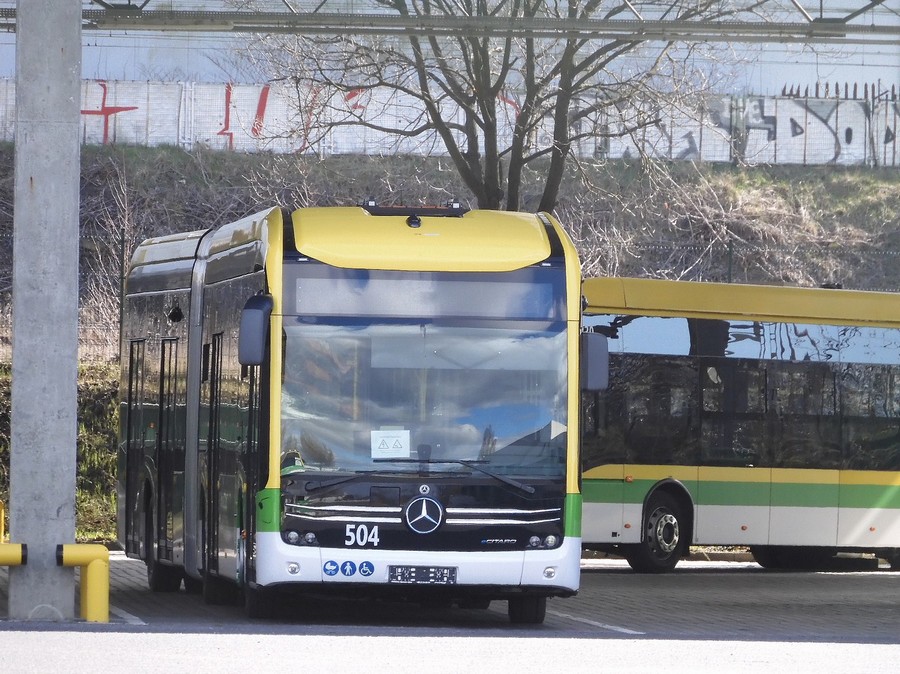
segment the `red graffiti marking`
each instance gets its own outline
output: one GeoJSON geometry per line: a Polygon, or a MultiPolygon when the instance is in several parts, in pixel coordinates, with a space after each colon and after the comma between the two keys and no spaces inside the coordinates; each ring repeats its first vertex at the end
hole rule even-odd
{"type": "Polygon", "coordinates": [[[269,84],[263,86],[258,100],[256,112],[251,130],[251,135],[256,138],[260,137],[262,133],[264,124],[264,119],[270,88],[269,84]]]}
{"type": "Polygon", "coordinates": [[[218,131],[216,135],[225,136],[227,139],[227,148],[232,151],[233,148],[233,133],[230,129],[230,124],[231,102],[233,90],[233,83],[227,83],[225,89],[225,112],[224,127],[218,131]]]}
{"type": "Polygon", "coordinates": [[[345,102],[350,103],[350,110],[364,110],[366,106],[357,100],[365,91],[363,88],[357,88],[347,93],[344,97],[345,102]]]}
{"type": "MultiPolygon", "coordinates": [[[[259,96],[253,123],[250,132],[254,138],[260,138],[262,134],[264,126],[264,121],[270,89],[270,85],[264,85],[259,96]]],[[[233,83],[228,83],[225,87],[225,109],[224,126],[216,134],[227,138],[227,148],[233,151],[234,139],[234,133],[231,129],[231,114],[232,100],[234,89],[233,83]]]]}
{"type": "Polygon", "coordinates": [[[97,82],[102,90],[101,105],[99,109],[93,110],[81,110],[81,115],[101,116],[104,118],[103,123],[103,144],[109,144],[109,134],[110,118],[114,115],[123,112],[137,110],[139,106],[111,106],[107,105],[108,86],[106,80],[102,80],[97,82]]]}
{"type": "Polygon", "coordinates": [[[518,102],[514,98],[504,95],[502,92],[498,94],[498,99],[502,102],[510,106],[514,111],[517,118],[521,112],[521,108],[518,102]]]}

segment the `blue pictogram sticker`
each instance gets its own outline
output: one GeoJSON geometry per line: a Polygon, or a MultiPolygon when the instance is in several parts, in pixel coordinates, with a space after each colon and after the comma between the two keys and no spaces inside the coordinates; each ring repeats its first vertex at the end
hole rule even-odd
{"type": "Polygon", "coordinates": [[[331,576],[335,576],[339,570],[339,566],[336,561],[328,560],[323,566],[323,570],[326,575],[331,576]]]}
{"type": "Polygon", "coordinates": [[[341,573],[345,576],[351,576],[355,574],[357,569],[355,564],[351,561],[344,561],[341,566],[341,573]]]}
{"type": "Polygon", "coordinates": [[[361,576],[367,577],[373,574],[375,569],[373,564],[368,561],[362,561],[359,566],[359,572],[361,576]]]}

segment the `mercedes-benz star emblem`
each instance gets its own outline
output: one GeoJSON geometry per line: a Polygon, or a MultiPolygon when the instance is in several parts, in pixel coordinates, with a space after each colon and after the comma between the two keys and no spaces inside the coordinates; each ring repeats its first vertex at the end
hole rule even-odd
{"type": "Polygon", "coordinates": [[[418,497],[409,502],[405,508],[404,515],[408,527],[414,532],[420,534],[428,534],[433,532],[439,527],[443,520],[444,510],[440,503],[434,499],[429,497],[418,497]]]}

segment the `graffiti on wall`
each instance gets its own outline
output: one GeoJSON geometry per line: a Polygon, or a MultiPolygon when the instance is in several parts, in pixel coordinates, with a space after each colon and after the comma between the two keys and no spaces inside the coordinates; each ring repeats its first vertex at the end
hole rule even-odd
{"type": "MultiPolygon", "coordinates": [[[[846,165],[900,166],[897,132],[900,119],[900,104],[895,100],[862,100],[827,98],[717,96],[706,99],[695,109],[661,107],[648,110],[620,109],[603,120],[600,126],[610,132],[577,142],[572,150],[583,157],[629,158],[642,154],[666,159],[757,164],[846,165]],[[633,120],[642,115],[653,123],[635,125],[633,120]]],[[[299,102],[295,90],[273,85],[175,83],[89,80],[82,82],[82,141],[87,144],[173,145],[189,149],[199,146],[245,152],[344,154],[439,154],[444,151],[437,137],[401,138],[371,129],[343,126],[319,135],[316,119],[334,106],[324,90],[311,90],[299,102]]],[[[338,101],[346,113],[388,127],[414,126],[423,116],[412,101],[379,98],[376,92],[351,91],[338,101]]],[[[15,82],[0,78],[0,139],[11,142],[14,137],[15,82]]],[[[500,101],[509,128],[500,130],[509,137],[517,109],[516,96],[504,92],[500,101]]]]}

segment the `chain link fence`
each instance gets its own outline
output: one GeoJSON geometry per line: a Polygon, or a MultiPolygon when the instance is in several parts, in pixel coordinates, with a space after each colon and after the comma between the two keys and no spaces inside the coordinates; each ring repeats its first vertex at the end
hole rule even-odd
{"type": "MultiPolygon", "coordinates": [[[[862,245],[843,245],[769,246],[730,241],[705,244],[657,240],[598,245],[578,240],[578,232],[574,232],[581,251],[585,277],[620,276],[665,278],[689,281],[748,283],[767,285],[819,286],[859,290],[900,292],[900,250],[888,250],[862,245]]],[[[79,361],[84,362],[115,362],[118,358],[118,308],[105,310],[105,316],[87,309],[82,310],[79,328],[79,361]]],[[[11,268],[2,272],[3,293],[0,297],[0,362],[10,363],[12,355],[12,324],[10,300],[11,268]]],[[[118,287],[118,278],[111,280],[109,287],[118,287]]]]}
{"type": "MultiPolygon", "coordinates": [[[[92,363],[108,363],[117,362],[119,355],[118,332],[118,324],[109,325],[104,323],[79,323],[78,334],[78,346],[79,362],[92,363]]],[[[12,359],[12,322],[8,314],[8,309],[4,307],[4,316],[0,317],[0,363],[10,363],[12,359]]]]}

